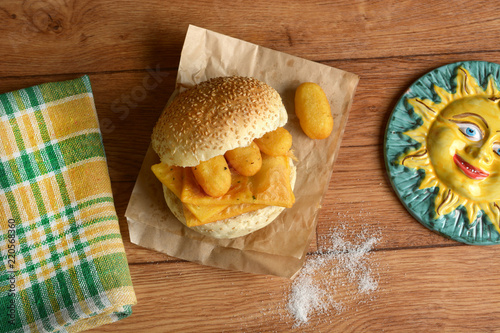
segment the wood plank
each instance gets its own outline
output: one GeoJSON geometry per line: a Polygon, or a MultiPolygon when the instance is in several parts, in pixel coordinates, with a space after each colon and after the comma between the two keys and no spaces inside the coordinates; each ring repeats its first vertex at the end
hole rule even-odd
{"type": "Polygon", "coordinates": [[[113,0],[77,2],[49,1],[26,1],[6,0],[0,5],[1,33],[0,46],[2,62],[0,77],[24,75],[39,75],[61,73],[77,73],[144,69],[148,67],[176,68],[188,24],[196,25],[267,47],[316,61],[343,59],[358,59],[456,53],[499,50],[496,41],[498,29],[498,18],[485,19],[485,13],[496,13],[496,2],[473,2],[436,0],[429,3],[410,1],[295,1],[283,3],[260,0],[239,3],[207,0],[192,2],[173,0],[167,4],[160,0],[148,1],[138,6],[136,1],[121,1],[119,7],[113,0]]]}
{"type": "MultiPolygon", "coordinates": [[[[337,160],[333,171],[329,189],[324,197],[323,210],[319,217],[318,234],[321,235],[329,229],[347,223],[349,227],[360,232],[367,228],[383,230],[384,238],[378,245],[382,248],[417,247],[422,246],[459,245],[456,241],[449,240],[430,231],[417,222],[405,209],[392,189],[385,169],[383,150],[385,128],[393,108],[400,97],[412,83],[422,75],[433,69],[448,63],[478,59],[478,54],[467,53],[435,56],[423,56],[408,58],[393,58],[326,62],[329,65],[360,74],[361,78],[345,131],[337,160]]],[[[480,53],[480,60],[496,62],[499,53],[480,53]]]]}
{"type": "Polygon", "coordinates": [[[281,278],[232,272],[185,262],[131,265],[132,279],[139,299],[131,317],[111,325],[104,326],[88,332],[124,332],[137,331],[160,332],[224,332],[380,332],[476,332],[497,331],[500,318],[500,292],[497,287],[496,265],[500,247],[462,247],[388,251],[378,251],[370,254],[369,263],[375,274],[379,274],[379,289],[368,297],[361,296],[343,275],[332,270],[334,261],[314,275],[317,284],[324,278],[341,283],[346,282],[343,288],[328,291],[333,299],[345,305],[345,312],[328,311],[324,314],[314,313],[306,326],[294,327],[295,321],[286,309],[291,281],[281,278]]]}
{"type": "Polygon", "coordinates": [[[430,70],[454,61],[479,60],[498,62],[500,51],[496,43],[500,18],[497,14],[497,3],[489,1],[437,0],[422,2],[407,0],[376,1],[360,0],[271,2],[262,0],[227,2],[210,0],[165,2],[158,0],[143,2],[124,0],[119,3],[109,0],[66,1],[50,0],[5,0],[0,3],[0,93],[44,82],[75,78],[84,74],[90,75],[103,134],[120,226],[139,302],[130,318],[95,329],[90,332],[325,332],[500,332],[500,291],[496,288],[498,247],[472,247],[448,240],[422,227],[405,209],[390,186],[383,160],[383,140],[386,123],[395,104],[411,83],[430,70]],[[298,327],[286,308],[292,280],[217,269],[187,262],[131,244],[124,213],[156,120],[173,89],[182,45],[189,23],[270,48],[359,74],[361,78],[332,177],[319,214],[316,243],[311,244],[309,258],[327,258],[328,254],[312,254],[318,249],[328,249],[332,231],[341,230],[347,233],[346,240],[352,240],[364,233],[380,236],[380,240],[370,255],[373,271],[379,278],[379,291],[365,298],[359,295],[356,285],[334,269],[340,265],[332,261],[314,278],[316,283],[326,280],[336,287],[328,292],[346,307],[342,312],[328,311],[313,315],[308,325],[298,327]]]}
{"type": "Polygon", "coordinates": [[[329,187],[323,200],[322,209],[318,222],[318,235],[325,234],[329,229],[345,226],[360,233],[364,230],[381,230],[383,234],[382,241],[378,244],[379,248],[417,247],[422,246],[460,244],[454,241],[449,240],[427,229],[411,216],[401,203],[391,185],[385,169],[382,146],[374,143],[374,146],[342,147],[333,171],[329,187]]]}
{"type": "Polygon", "coordinates": [[[342,141],[342,149],[356,150],[350,147],[369,145],[375,150],[384,143],[383,139],[387,122],[395,106],[400,98],[410,86],[414,82],[423,75],[436,68],[453,62],[480,60],[484,61],[497,62],[500,56],[499,52],[461,53],[426,56],[403,57],[395,57],[380,59],[362,59],[342,61],[328,61],[324,64],[354,73],[360,76],[360,79],[342,141]]]}
{"type": "MultiPolygon", "coordinates": [[[[145,70],[116,73],[99,73],[90,75],[98,114],[102,125],[103,139],[107,153],[112,181],[135,181],[150,140],[150,134],[157,119],[174,88],[176,74],[176,70],[156,72],[156,68],[150,71],[145,70]]],[[[382,151],[385,127],[394,106],[399,98],[414,80],[432,69],[450,62],[473,59],[479,56],[474,53],[427,57],[374,59],[324,62],[326,64],[361,75],[360,81],[344,134],[339,158],[336,163],[336,170],[359,172],[358,168],[366,168],[375,164],[377,169],[383,168],[382,151]],[[356,158],[344,163],[346,156],[356,156],[356,158]],[[374,153],[367,155],[370,151],[374,153]]],[[[6,92],[50,81],[68,80],[79,76],[78,74],[7,78],[0,80],[0,93],[6,92]]],[[[500,52],[479,54],[484,61],[494,61],[500,56],[500,52]]],[[[366,178],[381,179],[368,174],[366,178]]]]}
{"type": "MultiPolygon", "coordinates": [[[[318,233],[322,234],[332,227],[348,222],[351,228],[361,231],[365,228],[382,228],[386,235],[378,247],[385,248],[414,247],[455,244],[454,242],[430,232],[409,215],[393,192],[388,181],[382,156],[385,125],[393,106],[409,84],[425,72],[447,62],[473,58],[474,53],[459,55],[426,56],[407,59],[395,58],[328,62],[327,64],[357,73],[363,73],[347,125],[339,154],[319,218],[318,233]]],[[[149,135],[159,114],[174,87],[175,71],[163,71],[155,76],[146,70],[134,72],[90,74],[100,121],[110,120],[102,129],[112,181],[135,182],[146,150],[149,144],[149,135]],[[140,96],[141,86],[147,94],[140,96]]],[[[51,76],[11,78],[0,80],[0,93],[48,81],[71,79],[76,75],[55,75],[51,76]]],[[[120,203],[122,230],[127,230],[123,215],[130,193],[123,194],[119,191],[117,199],[120,203]]],[[[138,249],[137,261],[143,256],[153,261],[164,261],[165,256],[138,249]]],[[[480,54],[486,60],[494,60],[500,52],[480,54]]]]}

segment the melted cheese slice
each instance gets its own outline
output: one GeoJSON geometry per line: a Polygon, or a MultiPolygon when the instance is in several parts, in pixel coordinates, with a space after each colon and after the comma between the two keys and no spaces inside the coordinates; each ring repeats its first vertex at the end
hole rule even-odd
{"type": "Polygon", "coordinates": [[[180,198],[182,191],[184,174],[183,176],[183,167],[172,166],[162,163],[157,163],[159,164],[152,165],[151,169],[160,182],[163,184],[178,197],[180,198]]]}
{"type": "MultiPolygon", "coordinates": [[[[183,181],[185,173],[188,168],[184,168],[176,166],[170,166],[164,163],[160,163],[152,166],[151,168],[156,177],[171,191],[180,199],[183,188],[183,181]]],[[[205,206],[201,206],[187,203],[183,203],[184,208],[188,209],[193,217],[203,222],[207,223],[206,221],[211,217],[219,213],[228,207],[228,204],[205,206]]]]}
{"type": "Polygon", "coordinates": [[[194,204],[202,206],[227,204],[225,205],[248,204],[258,204],[287,207],[291,207],[295,200],[290,182],[290,168],[289,161],[287,156],[269,156],[262,153],[262,166],[259,172],[253,176],[249,177],[242,176],[233,171],[232,176],[232,182],[229,191],[223,196],[216,198],[207,195],[197,183],[192,173],[191,169],[186,168],[184,174],[184,181],[181,196],[181,202],[194,204]]]}
{"type": "MultiPolygon", "coordinates": [[[[260,209],[266,207],[266,205],[244,204],[238,205],[230,205],[221,211],[207,218],[203,221],[199,220],[184,204],[184,215],[186,219],[186,223],[189,227],[202,225],[208,223],[229,218],[260,209]]],[[[208,205],[204,207],[209,207],[208,205]]]]}
{"type": "Polygon", "coordinates": [[[190,168],[171,166],[161,163],[152,166],[152,170],[158,179],[183,202],[184,215],[188,226],[200,225],[224,219],[263,208],[270,205],[274,206],[291,207],[295,200],[290,183],[290,168],[288,156],[279,156],[273,157],[262,154],[263,161],[261,169],[256,175],[249,177],[242,176],[232,171],[232,182],[231,187],[227,194],[218,198],[211,197],[204,192],[196,181],[190,168]]]}

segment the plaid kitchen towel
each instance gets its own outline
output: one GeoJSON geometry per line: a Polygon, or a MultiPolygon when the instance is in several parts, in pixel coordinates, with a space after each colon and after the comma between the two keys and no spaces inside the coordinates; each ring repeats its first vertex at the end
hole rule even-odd
{"type": "Polygon", "coordinates": [[[114,205],[105,155],[89,79],[85,76],[75,80],[45,84],[0,95],[0,328],[0,332],[45,332],[50,331],[77,332],[125,318],[131,314],[131,307],[136,301],[114,205]]]}

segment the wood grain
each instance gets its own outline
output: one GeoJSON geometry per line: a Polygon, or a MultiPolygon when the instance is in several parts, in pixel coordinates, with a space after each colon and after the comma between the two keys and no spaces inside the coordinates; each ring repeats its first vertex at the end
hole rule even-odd
{"type": "Polygon", "coordinates": [[[495,42],[499,20],[493,14],[489,19],[486,13],[494,13],[498,9],[493,1],[434,1],[427,3],[412,1],[300,1],[278,2],[271,5],[265,0],[228,2],[205,0],[194,3],[178,0],[164,2],[159,0],[149,1],[147,5],[138,6],[136,1],[120,1],[120,6],[111,0],[96,1],[4,0],[0,6],[0,16],[2,20],[0,46],[4,53],[0,76],[64,73],[81,73],[141,69],[158,64],[163,68],[176,68],[185,33],[189,24],[196,25],[267,47],[316,61],[443,54],[468,52],[481,46],[480,51],[495,51],[499,49],[495,42]],[[462,15],[458,16],[449,8],[459,8],[462,15]]]}
{"type": "MultiPolygon", "coordinates": [[[[326,61],[325,64],[358,74],[361,78],[342,141],[340,152],[334,172],[366,173],[375,169],[377,176],[367,175],[362,178],[382,180],[384,174],[383,149],[383,137],[387,121],[393,108],[400,96],[412,82],[429,70],[442,65],[449,61],[470,60],[476,57],[475,52],[458,55],[433,56],[431,61],[427,56],[415,57],[411,59],[391,58],[349,61],[326,61]],[[357,168],[363,168],[353,170],[353,164],[357,168]]],[[[174,88],[176,70],[164,71],[153,67],[149,70],[143,70],[126,72],[90,74],[91,81],[109,163],[112,181],[135,181],[144,155],[149,144],[151,131],[157,119],[174,88]]],[[[0,80],[0,93],[14,90],[44,82],[71,79],[82,74],[63,75],[19,76],[0,80]]],[[[493,61],[500,56],[500,52],[485,53],[484,60],[493,61]]]]}
{"type": "MultiPolygon", "coordinates": [[[[130,318],[92,330],[96,332],[423,332],[498,332],[500,296],[496,288],[499,248],[466,246],[437,235],[419,224],[403,207],[390,186],[383,159],[383,141],[386,123],[398,99],[415,80],[430,70],[448,63],[467,60],[499,61],[500,49],[496,43],[500,19],[495,1],[438,0],[428,1],[304,1],[272,2],[259,0],[226,2],[209,0],[191,1],[120,1],[2,0],[0,6],[0,93],[46,82],[72,79],[85,74],[90,76],[107,156],[120,226],[139,302],[130,318]],[[317,239],[310,246],[308,258],[316,258],[318,249],[328,248],[328,237],[332,230],[342,229],[353,237],[364,232],[377,234],[381,238],[370,255],[379,276],[379,289],[372,299],[359,299],[353,284],[346,283],[331,294],[345,303],[348,309],[341,313],[314,314],[307,326],[296,327],[286,307],[291,280],[222,270],[187,262],[131,244],[124,213],[149,142],[152,129],[174,87],[182,45],[189,23],[270,48],[355,73],[361,77],[330,183],[318,217],[317,239]]],[[[329,279],[342,282],[343,277],[332,275],[329,279]]]]}
{"type": "Polygon", "coordinates": [[[344,305],[345,310],[340,312],[330,311],[321,315],[313,313],[307,326],[294,327],[296,320],[287,309],[291,280],[226,271],[184,262],[164,264],[131,264],[132,277],[139,301],[131,317],[117,323],[99,328],[93,332],[129,332],[134,331],[165,332],[360,332],[498,332],[498,324],[500,291],[496,288],[497,278],[491,274],[491,269],[496,266],[496,255],[500,255],[500,249],[496,247],[477,247],[465,246],[461,247],[390,251],[378,251],[371,254],[368,263],[379,277],[379,290],[365,297],[357,291],[355,286],[339,273],[330,273],[334,260],[317,275],[318,279],[325,278],[345,284],[344,288],[330,292],[333,298],[344,305]]]}
{"type": "MultiPolygon", "coordinates": [[[[416,247],[457,244],[429,231],[413,219],[400,203],[390,185],[386,173],[382,155],[385,124],[392,110],[392,106],[402,92],[400,86],[405,88],[428,67],[439,66],[439,58],[434,65],[429,65],[427,57],[412,59],[414,69],[404,71],[410,63],[393,58],[360,62],[348,69],[358,73],[369,73],[366,78],[362,77],[345,131],[340,152],[333,171],[329,189],[326,193],[318,223],[318,235],[345,224],[359,231],[368,228],[384,230],[384,236],[378,248],[416,247]],[[392,78],[388,88],[375,94],[373,88],[386,85],[386,75],[392,78]],[[391,63],[393,68],[390,72],[384,73],[391,63]]],[[[91,74],[90,78],[102,127],[103,137],[112,181],[116,187],[117,207],[125,240],[129,239],[124,213],[133,186],[149,143],[151,131],[165,103],[174,88],[176,71],[162,71],[158,74],[155,69],[154,73],[160,82],[156,81],[150,71],[91,74]],[[145,79],[154,88],[146,90],[144,86],[145,79]],[[146,93],[142,95],[137,93],[142,87],[146,93]]],[[[48,81],[64,80],[76,77],[75,75],[53,75],[37,77],[19,77],[0,80],[0,93],[48,81]]],[[[148,257],[147,261],[155,260],[164,261],[166,256],[129,244],[135,251],[130,251],[132,260],[148,257]]],[[[349,62],[326,62],[339,67],[348,67],[349,62]]]]}

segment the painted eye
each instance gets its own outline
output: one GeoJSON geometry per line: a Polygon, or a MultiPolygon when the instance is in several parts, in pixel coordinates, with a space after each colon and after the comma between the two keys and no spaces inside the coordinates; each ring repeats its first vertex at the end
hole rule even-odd
{"type": "Polygon", "coordinates": [[[480,141],[483,137],[482,133],[479,127],[471,123],[457,123],[458,126],[460,130],[466,137],[472,141],[480,141]]]}
{"type": "Polygon", "coordinates": [[[500,143],[494,143],[492,147],[494,152],[498,155],[500,155],[500,143]]]}

